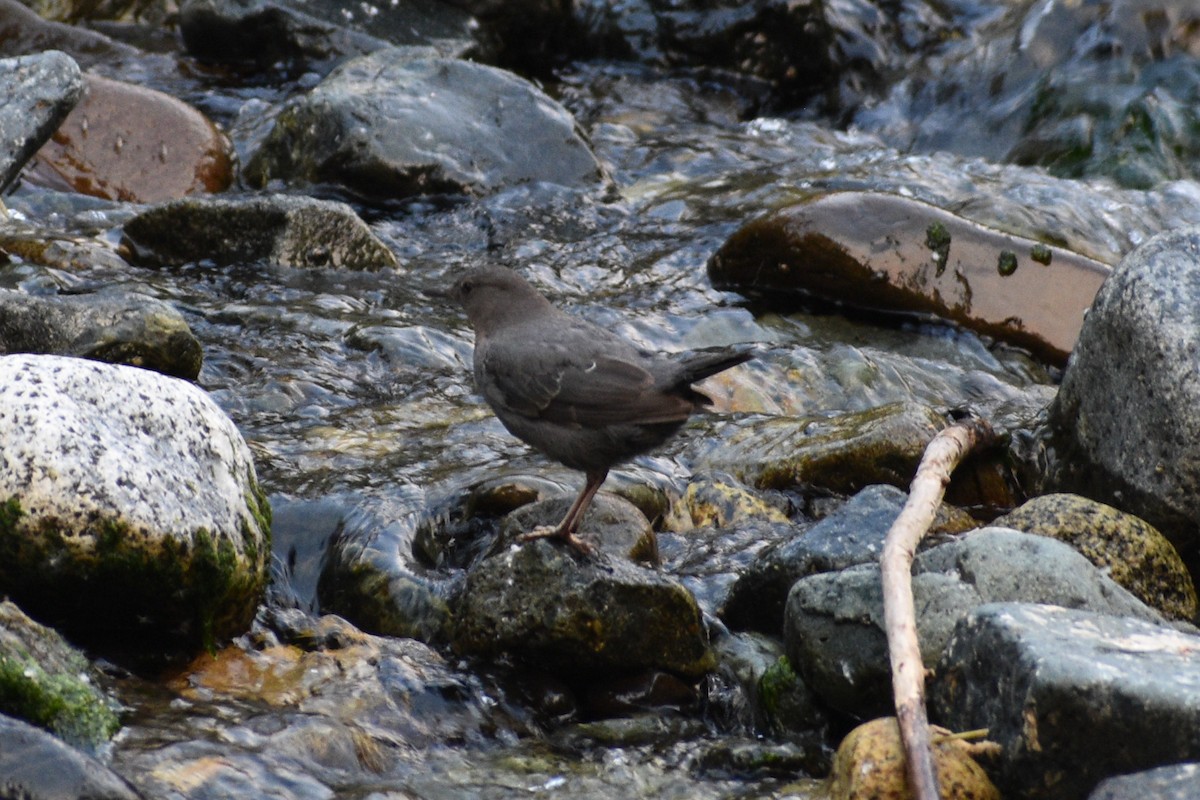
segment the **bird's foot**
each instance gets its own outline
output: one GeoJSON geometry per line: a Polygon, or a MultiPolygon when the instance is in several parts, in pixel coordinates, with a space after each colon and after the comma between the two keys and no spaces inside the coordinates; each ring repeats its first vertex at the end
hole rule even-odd
{"type": "Polygon", "coordinates": [[[559,538],[571,546],[583,556],[589,557],[595,554],[594,548],[578,536],[562,527],[543,526],[518,536],[518,541],[525,542],[545,538],[559,538]]]}

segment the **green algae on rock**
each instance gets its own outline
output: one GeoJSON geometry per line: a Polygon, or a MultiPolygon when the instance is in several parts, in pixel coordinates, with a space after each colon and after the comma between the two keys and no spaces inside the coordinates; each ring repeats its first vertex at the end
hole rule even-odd
{"type": "Polygon", "coordinates": [[[117,704],[103,693],[92,680],[93,671],[83,654],[73,648],[54,631],[31,620],[14,603],[0,600],[0,712],[20,718],[54,733],[69,743],[85,750],[93,749],[107,741],[121,727],[116,711],[117,704]]]}

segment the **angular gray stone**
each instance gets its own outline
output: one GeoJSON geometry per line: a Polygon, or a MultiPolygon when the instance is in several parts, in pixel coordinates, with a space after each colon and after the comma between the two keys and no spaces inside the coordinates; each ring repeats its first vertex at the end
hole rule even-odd
{"type": "Polygon", "coordinates": [[[955,730],[988,728],[988,739],[1000,743],[1002,752],[997,778],[1004,795],[1039,800],[1083,800],[1102,778],[1170,763],[1200,758],[1200,636],[1138,620],[1041,605],[995,604],[978,607],[959,624],[937,668],[937,677],[930,690],[935,719],[955,730]]]}
{"type": "MultiPolygon", "coordinates": [[[[1001,528],[985,528],[962,536],[918,554],[913,567],[913,589],[918,617],[918,632],[924,663],[934,665],[959,619],[981,604],[1002,601],[1051,603],[1158,622],[1162,619],[1066,544],[1050,539],[1001,528]]],[[[815,691],[834,707],[862,717],[888,713],[891,705],[891,682],[884,626],[879,565],[865,564],[838,572],[813,575],[797,581],[789,595],[783,635],[789,658],[815,691]]]]}
{"type": "Polygon", "coordinates": [[[198,378],[202,363],[201,347],[180,313],[172,306],[154,298],[121,291],[104,291],[92,294],[64,295],[30,295],[20,291],[0,290],[0,354],[29,353],[66,355],[140,367],[191,380],[198,378]]]}
{"type": "Polygon", "coordinates": [[[83,80],[78,64],[65,53],[51,50],[38,54],[0,60],[0,86],[4,86],[4,101],[0,106],[0,190],[6,188],[18,175],[25,164],[60,125],[82,96],[83,80]]]}
{"type": "Polygon", "coordinates": [[[507,186],[542,181],[573,187],[591,187],[605,175],[568,111],[529,82],[503,70],[466,61],[429,57],[427,49],[387,48],[343,63],[307,95],[289,102],[278,114],[270,134],[243,171],[248,182],[259,187],[278,179],[290,184],[334,183],[371,200],[437,193],[485,195],[507,186]]]}
{"type": "Polygon", "coordinates": [[[906,492],[892,486],[876,485],[864,489],[831,514],[807,530],[796,528],[794,536],[764,551],[734,583],[721,613],[722,620],[735,628],[749,628],[777,636],[782,629],[787,595],[793,584],[802,577],[817,573],[839,570],[853,565],[877,561],[887,532],[906,501],[906,492]]]}
{"type": "Polygon", "coordinates": [[[1128,255],[1101,287],[1085,320],[1049,417],[1058,457],[1048,480],[1055,490],[1075,492],[1141,517],[1167,536],[1185,556],[1200,544],[1200,372],[1196,368],[1200,344],[1200,227],[1160,233],[1128,255]]]}
{"type": "Polygon", "coordinates": [[[129,220],[124,227],[125,241],[134,250],[136,262],[146,265],[175,265],[208,260],[220,265],[262,262],[289,267],[322,267],[352,269],[371,269],[397,266],[397,259],[390,249],[373,234],[365,222],[345,203],[292,195],[270,195],[250,198],[190,197],[153,206],[129,220]]]}
{"type": "Polygon", "coordinates": [[[233,423],[204,391],[189,383],[132,367],[47,355],[0,356],[0,533],[0,594],[8,594],[34,617],[56,620],[56,626],[75,641],[112,652],[128,645],[138,654],[152,650],[151,644],[186,652],[244,631],[255,611],[267,578],[270,512],[257,480],[250,450],[233,423]]]}

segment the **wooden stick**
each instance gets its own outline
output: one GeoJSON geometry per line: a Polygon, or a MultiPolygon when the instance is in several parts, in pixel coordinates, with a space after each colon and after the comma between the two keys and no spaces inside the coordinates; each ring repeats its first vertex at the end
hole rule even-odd
{"type": "Polygon", "coordinates": [[[920,653],[911,580],[911,569],[917,546],[932,523],[953,470],[969,452],[993,441],[994,433],[985,420],[972,416],[951,425],[936,435],[926,449],[911,485],[907,502],[888,532],[881,559],[885,623],[893,681],[894,700],[901,738],[904,746],[909,784],[915,800],[938,800],[938,785],[933,765],[930,734],[925,702],[924,667],[920,653]]]}

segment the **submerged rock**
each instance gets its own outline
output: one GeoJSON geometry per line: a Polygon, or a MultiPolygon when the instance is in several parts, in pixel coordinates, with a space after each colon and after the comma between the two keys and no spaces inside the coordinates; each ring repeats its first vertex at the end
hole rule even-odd
{"type": "MultiPolygon", "coordinates": [[[[918,553],[913,569],[913,591],[918,612],[917,625],[923,659],[928,667],[935,663],[959,619],[978,606],[990,602],[1041,602],[1160,622],[1162,618],[1110,579],[1070,547],[1058,541],[1000,528],[985,528],[918,553]]],[[[813,575],[797,581],[788,597],[784,636],[789,658],[822,699],[846,713],[865,716],[887,713],[891,702],[891,677],[884,624],[879,565],[865,564],[838,572],[813,575]]]]}
{"type": "Polygon", "coordinates": [[[488,559],[470,572],[457,606],[454,645],[460,652],[488,657],[503,655],[545,671],[575,679],[660,668],[694,680],[712,668],[714,663],[696,601],[684,587],[668,577],[621,560],[583,560],[570,549],[543,539],[513,547],[488,559]]]}
{"type": "Polygon", "coordinates": [[[1048,606],[1006,603],[980,606],[959,623],[940,663],[930,694],[935,713],[942,722],[958,730],[988,728],[988,738],[1000,744],[1002,755],[996,779],[1006,796],[1050,800],[1082,800],[1101,778],[1168,763],[1198,759],[1200,748],[1200,637],[1145,621],[1048,606]]]}
{"type": "Polygon", "coordinates": [[[135,366],[190,380],[198,378],[202,363],[201,346],[180,313],[172,306],[154,298],[118,291],[107,291],[91,294],[39,296],[16,291],[0,290],[0,354],[27,353],[64,355],[135,366]]]}
{"type": "Polygon", "coordinates": [[[483,195],[522,183],[542,181],[573,187],[599,185],[605,174],[569,112],[530,83],[500,69],[459,60],[431,57],[420,49],[388,48],[343,63],[308,94],[288,103],[279,113],[270,134],[246,166],[245,177],[252,185],[263,186],[276,179],[294,185],[333,183],[367,199],[382,200],[437,193],[483,195]]]}
{"type": "Polygon", "coordinates": [[[1196,368],[1196,354],[1200,349],[1200,228],[1189,228],[1158,235],[1128,255],[1104,284],[1086,318],[1058,395],[1048,409],[1056,460],[1050,465],[1049,488],[1088,496],[1141,517],[1164,534],[1188,558],[1200,545],[1200,375],[1196,368]]]}
{"type": "Polygon", "coordinates": [[[6,444],[0,456],[0,591],[79,642],[119,656],[156,658],[216,643],[246,629],[266,583],[270,513],[257,481],[250,450],[232,422],[203,391],[188,383],[139,369],[47,355],[0,356],[0,436],[6,444]]]}
{"type": "MultiPolygon", "coordinates": [[[[94,750],[107,741],[120,727],[116,703],[95,684],[96,673],[82,653],[72,647],[56,632],[29,619],[14,603],[0,600],[0,712],[23,719],[53,733],[71,745],[86,750],[94,750]]],[[[1,768],[0,775],[8,776],[1,768]]]]}
{"type": "Polygon", "coordinates": [[[945,418],[930,407],[912,402],[897,402],[859,412],[817,417],[765,417],[739,424],[732,434],[714,442],[696,458],[704,466],[727,471],[759,489],[785,489],[810,484],[840,492],[852,492],[874,483],[908,486],[929,441],[947,424],[945,418]]]}
{"type": "Polygon", "coordinates": [[[83,95],[83,80],[79,67],[71,57],[58,51],[51,50],[40,54],[0,60],[0,82],[5,88],[5,101],[0,108],[0,190],[6,188],[18,175],[27,162],[59,126],[83,95]]]}
{"type": "Polygon", "coordinates": [[[1139,518],[1103,504],[1076,495],[1052,494],[1034,498],[1005,516],[995,519],[993,524],[1039,535],[1049,536],[1068,543],[1137,597],[1169,618],[1190,621],[1197,616],[1197,595],[1192,579],[1174,547],[1154,528],[1139,518]]]}
{"type": "Polygon", "coordinates": [[[291,195],[271,195],[247,198],[187,198],[147,208],[124,225],[124,242],[132,249],[135,262],[146,265],[177,265],[206,260],[220,265],[262,263],[304,268],[368,269],[397,266],[397,259],[390,249],[373,234],[365,222],[345,203],[291,195]]]}

